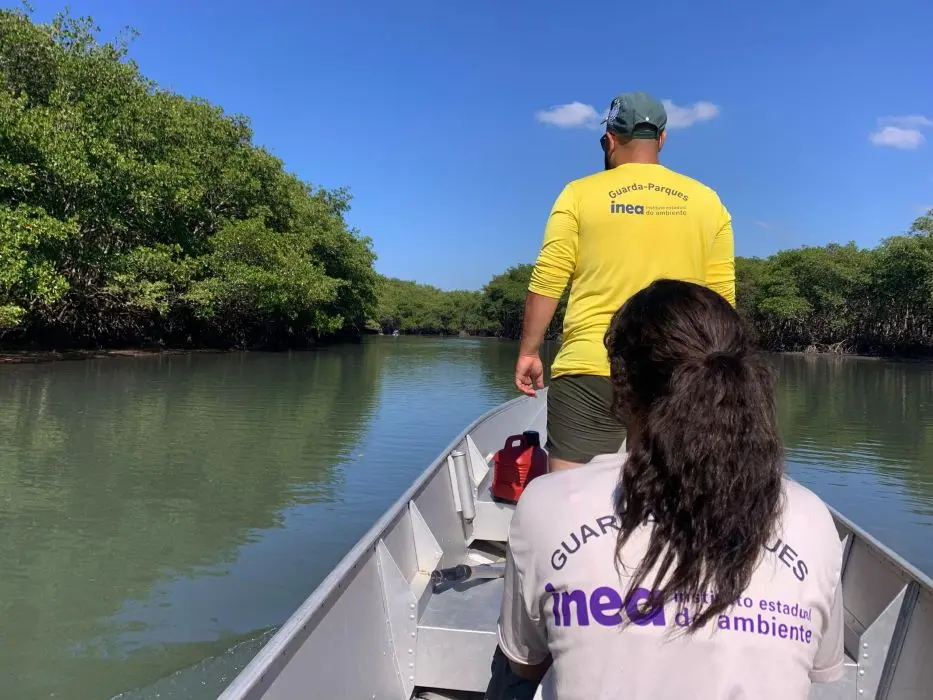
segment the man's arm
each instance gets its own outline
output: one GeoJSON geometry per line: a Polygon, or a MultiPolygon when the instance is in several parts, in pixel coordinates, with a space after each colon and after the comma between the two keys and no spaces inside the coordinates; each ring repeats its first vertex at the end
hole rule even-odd
{"type": "Polygon", "coordinates": [[[734,246],[734,240],[731,216],[723,205],[719,219],[719,226],[711,247],[707,265],[706,278],[707,286],[727,299],[734,308],[736,304],[734,246]]]}
{"type": "Polygon", "coordinates": [[[572,184],[567,184],[556,200],[549,216],[541,249],[532,273],[524,308],[520,355],[536,355],[555,312],[560,298],[576,266],[578,246],[579,221],[576,197],[572,184]]]}
{"type": "Polygon", "coordinates": [[[539,294],[528,290],[524,306],[522,330],[519,355],[537,355],[540,346],[543,341],[547,329],[556,311],[559,299],[539,294]]]}

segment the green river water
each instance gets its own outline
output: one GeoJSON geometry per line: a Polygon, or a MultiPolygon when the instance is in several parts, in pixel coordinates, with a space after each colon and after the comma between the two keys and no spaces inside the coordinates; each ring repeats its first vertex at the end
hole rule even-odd
{"type": "MultiPolygon", "coordinates": [[[[510,381],[517,346],[497,340],[372,337],[359,344],[301,353],[201,354],[0,367],[0,636],[0,697],[13,699],[213,698],[359,538],[463,427],[485,410],[516,395],[510,381]]],[[[927,573],[933,571],[933,365],[848,358],[777,356],[781,425],[788,446],[790,473],[927,573]]]]}

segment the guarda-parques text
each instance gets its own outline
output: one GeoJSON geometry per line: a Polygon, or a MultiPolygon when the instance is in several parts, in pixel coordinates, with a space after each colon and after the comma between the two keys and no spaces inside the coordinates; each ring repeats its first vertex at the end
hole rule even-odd
{"type": "Polygon", "coordinates": [[[633,184],[610,190],[609,197],[613,199],[624,194],[645,191],[665,194],[669,196],[676,197],[685,202],[689,200],[688,195],[673,188],[652,183],[645,184],[641,183],[631,183],[633,184]]]}
{"type": "MultiPolygon", "coordinates": [[[[553,569],[558,571],[564,568],[570,557],[579,551],[589,542],[606,535],[612,531],[613,538],[620,528],[620,524],[616,515],[606,515],[597,518],[591,523],[584,523],[561,541],[560,546],[553,551],[550,560],[553,569]]],[[[794,576],[801,582],[806,580],[808,573],[808,566],[795,549],[778,537],[774,542],[766,546],[767,551],[773,553],[781,563],[788,567],[794,576]]]]}

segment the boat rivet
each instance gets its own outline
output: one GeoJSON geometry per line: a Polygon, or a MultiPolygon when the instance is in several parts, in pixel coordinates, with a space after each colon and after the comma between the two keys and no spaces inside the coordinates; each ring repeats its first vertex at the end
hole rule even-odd
{"type": "Polygon", "coordinates": [[[414,681],[414,676],[412,675],[410,675],[409,678],[410,681],[414,681]]]}
{"type": "Polygon", "coordinates": [[[859,671],[859,675],[863,675],[865,674],[865,670],[864,669],[860,669],[859,671]]]}
{"type": "Polygon", "coordinates": [[[412,620],[416,619],[415,618],[415,615],[413,614],[408,617],[412,620]]]}
{"type": "Polygon", "coordinates": [[[867,653],[863,653],[863,658],[867,659],[868,658],[868,654],[867,653]]]}
{"type": "Polygon", "coordinates": [[[414,666],[414,663],[410,663],[409,666],[411,668],[415,667],[414,666]]]}
{"type": "Polygon", "coordinates": [[[409,607],[411,608],[409,609],[415,609],[415,604],[413,603],[411,603],[409,607]]]}
{"type": "Polygon", "coordinates": [[[411,648],[409,648],[408,651],[409,654],[413,654],[413,649],[411,648]]]}
{"type": "Polygon", "coordinates": [[[412,632],[411,635],[412,638],[416,637],[416,632],[412,632]]]}
{"type": "Polygon", "coordinates": [[[866,642],[863,643],[863,648],[868,648],[868,643],[866,642]]]}

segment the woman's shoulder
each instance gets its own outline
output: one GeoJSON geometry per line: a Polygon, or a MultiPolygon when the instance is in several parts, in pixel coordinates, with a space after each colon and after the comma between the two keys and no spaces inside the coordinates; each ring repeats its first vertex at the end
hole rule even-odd
{"type": "Polygon", "coordinates": [[[830,510],[824,501],[808,488],[790,478],[784,477],[784,507],[781,519],[780,551],[775,552],[779,558],[802,556],[805,549],[810,559],[822,560],[830,573],[834,572],[841,564],[841,556],[843,545],[830,510]]]}
{"type": "Polygon", "coordinates": [[[625,455],[613,453],[598,455],[589,462],[578,467],[548,473],[538,476],[526,486],[516,507],[516,513],[520,510],[526,511],[539,510],[540,506],[556,499],[566,504],[584,503],[596,494],[610,496],[618,480],[620,471],[625,462],[625,455]]]}
{"type": "Polygon", "coordinates": [[[789,477],[784,476],[783,487],[785,499],[784,518],[787,521],[806,523],[812,526],[822,526],[828,531],[836,532],[833,517],[826,503],[811,490],[789,477]]]}
{"type": "Polygon", "coordinates": [[[624,454],[610,454],[597,456],[586,465],[541,475],[529,482],[518,501],[512,520],[512,528],[532,532],[544,532],[563,525],[565,520],[573,520],[593,512],[611,510],[615,488],[618,481],[619,472],[624,463],[624,454]]]}

